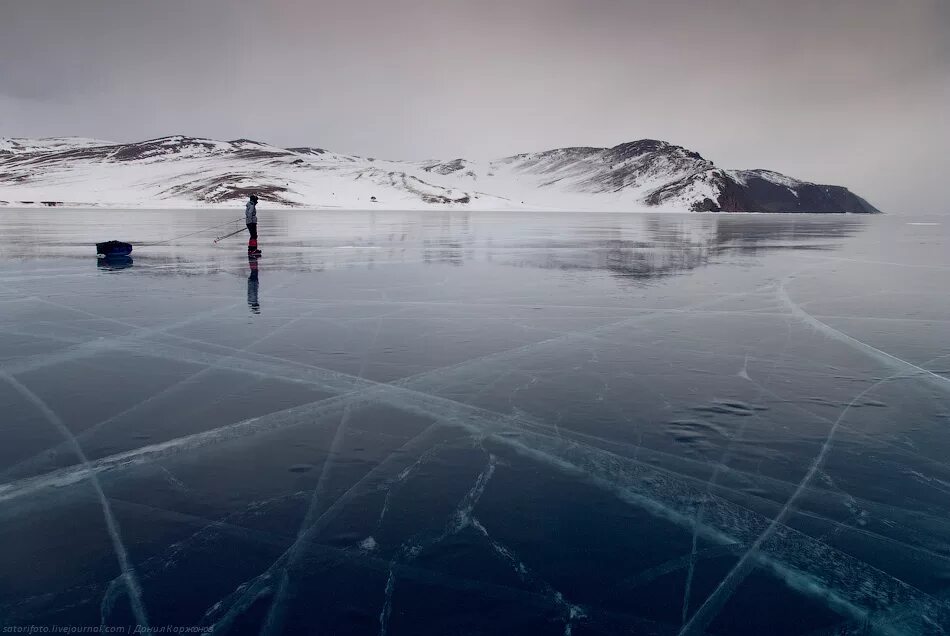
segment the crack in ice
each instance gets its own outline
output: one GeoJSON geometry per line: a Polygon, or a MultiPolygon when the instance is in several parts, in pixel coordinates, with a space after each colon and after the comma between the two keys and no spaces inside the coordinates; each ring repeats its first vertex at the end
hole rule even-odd
{"type": "MultiPolygon", "coordinates": [[[[845,407],[831,426],[819,451],[793,493],[769,524],[749,546],[746,552],[720,582],[680,632],[680,636],[686,636],[702,633],[742,582],[754,569],[759,551],[772,537],[780,525],[784,525],[794,505],[821,467],[830,450],[836,433],[843,419],[855,404],[869,392],[884,383],[899,378],[892,376],[876,382],[859,393],[845,407]]],[[[903,374],[909,371],[916,372],[908,376],[900,376],[900,379],[913,379],[920,376],[940,379],[940,388],[947,388],[943,383],[950,384],[950,380],[884,352],[838,331],[814,318],[791,300],[783,284],[779,288],[779,295],[797,317],[829,336],[868,353],[903,374]]],[[[893,632],[893,627],[885,626],[885,632],[893,632]]],[[[933,620],[923,614],[921,620],[933,620]]],[[[868,612],[865,617],[871,618],[868,612]]]]}
{"type": "MultiPolygon", "coordinates": [[[[282,567],[280,585],[271,600],[271,605],[261,635],[275,634],[281,630],[284,607],[284,598],[291,584],[290,573],[301,553],[301,547],[307,532],[314,522],[314,517],[325,496],[324,489],[335,458],[340,452],[352,411],[352,403],[347,401],[330,445],[303,521],[298,530],[296,539],[282,567]]],[[[364,376],[371,352],[377,343],[383,319],[379,316],[373,338],[365,349],[357,376],[359,380],[364,376]]]]}
{"type": "Polygon", "coordinates": [[[500,556],[510,565],[522,581],[538,589],[540,593],[548,598],[565,613],[564,620],[564,636],[571,636],[574,622],[587,617],[585,610],[579,605],[573,604],[566,601],[561,593],[556,590],[548,583],[532,572],[511,550],[494,539],[480,521],[476,518],[472,518],[471,522],[473,527],[487,539],[494,550],[500,556]]]}
{"type": "Polygon", "coordinates": [[[45,419],[65,438],[70,441],[74,452],[82,465],[89,473],[89,479],[95,492],[122,575],[132,610],[138,626],[144,629],[146,633],[151,633],[146,610],[142,598],[142,591],[125,545],[122,539],[118,523],[114,516],[108,500],[96,475],[88,469],[89,463],[82,448],[69,429],[61,419],[41,398],[11,375],[0,370],[0,376],[23,397],[42,413],[45,419]]]}
{"type": "Polygon", "coordinates": [[[392,599],[395,586],[395,572],[398,565],[412,561],[419,557],[424,550],[440,543],[449,537],[472,525],[472,514],[495,470],[496,464],[496,459],[494,455],[489,455],[489,463],[483,472],[478,475],[475,482],[459,503],[456,509],[450,516],[443,531],[436,537],[419,543],[411,539],[405,542],[399,549],[397,556],[392,559],[385,589],[383,605],[379,615],[379,636],[386,636],[392,611],[392,599]]]}

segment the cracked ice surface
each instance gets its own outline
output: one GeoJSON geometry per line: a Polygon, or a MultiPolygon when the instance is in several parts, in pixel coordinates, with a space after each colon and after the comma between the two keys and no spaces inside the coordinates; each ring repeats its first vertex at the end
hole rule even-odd
{"type": "Polygon", "coordinates": [[[947,224],[923,226],[891,217],[325,213],[280,212],[262,219],[263,259],[253,268],[241,255],[240,239],[211,246],[212,232],[157,246],[164,239],[228,221],[224,212],[69,212],[12,210],[0,218],[0,407],[0,625],[201,626],[218,633],[843,634],[945,634],[950,632],[950,505],[950,231],[947,224]],[[132,264],[97,265],[90,244],[112,237],[136,243],[132,264]]]}

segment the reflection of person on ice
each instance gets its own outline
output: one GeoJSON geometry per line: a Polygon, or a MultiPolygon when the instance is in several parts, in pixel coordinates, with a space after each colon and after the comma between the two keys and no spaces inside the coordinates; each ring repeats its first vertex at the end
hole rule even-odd
{"type": "Polygon", "coordinates": [[[258,260],[255,258],[249,258],[249,265],[250,270],[247,282],[247,301],[250,311],[254,314],[260,314],[259,291],[259,275],[258,260]]]}
{"type": "Polygon", "coordinates": [[[258,256],[261,254],[257,244],[257,216],[256,205],[258,201],[258,196],[251,194],[246,205],[245,215],[247,227],[249,231],[250,235],[248,243],[248,252],[249,256],[258,256]]]}

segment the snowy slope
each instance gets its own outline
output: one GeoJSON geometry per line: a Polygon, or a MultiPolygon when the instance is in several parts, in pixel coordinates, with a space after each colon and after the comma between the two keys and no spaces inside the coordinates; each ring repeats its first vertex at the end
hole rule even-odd
{"type": "Polygon", "coordinates": [[[177,135],[139,142],[121,144],[81,138],[31,139],[0,139],[0,205],[44,204],[162,207],[231,206],[253,192],[273,206],[414,209],[444,208],[463,209],[665,210],[875,212],[874,208],[843,188],[802,182],[770,171],[725,171],[692,151],[659,140],[642,140],[607,148],[577,147],[516,155],[485,163],[462,159],[405,162],[359,157],[311,147],[281,148],[246,139],[223,141],[177,135]]]}
{"type": "Polygon", "coordinates": [[[63,138],[0,138],[0,153],[22,154],[27,153],[58,151],[86,147],[108,145],[112,143],[107,141],[94,139],[74,137],[67,137],[63,138]]]}

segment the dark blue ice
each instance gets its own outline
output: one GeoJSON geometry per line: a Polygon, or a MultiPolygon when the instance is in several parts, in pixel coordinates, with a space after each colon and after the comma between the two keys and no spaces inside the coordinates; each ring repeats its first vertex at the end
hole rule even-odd
{"type": "Polygon", "coordinates": [[[216,230],[164,242],[238,216],[235,212],[6,210],[0,221],[0,626],[179,627],[234,634],[866,634],[947,634],[950,627],[950,229],[941,219],[889,216],[275,212],[260,208],[261,261],[247,261],[241,236],[212,245],[216,230]],[[130,260],[97,262],[94,244],[112,238],[135,244],[130,260]]]}

